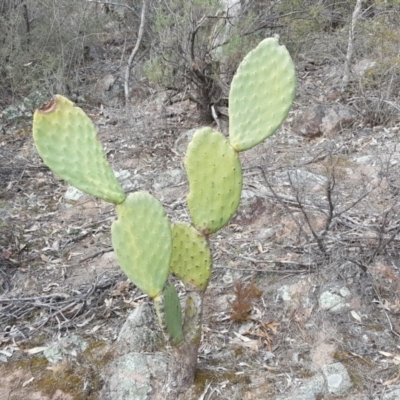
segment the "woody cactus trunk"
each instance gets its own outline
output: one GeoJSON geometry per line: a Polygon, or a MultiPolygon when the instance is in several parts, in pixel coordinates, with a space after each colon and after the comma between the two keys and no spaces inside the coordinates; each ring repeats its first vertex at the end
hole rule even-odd
{"type": "Polygon", "coordinates": [[[255,146],[274,133],[286,118],[294,99],[296,82],[294,65],[288,52],[274,37],[264,40],[244,58],[233,79],[229,97],[230,140],[211,128],[197,130],[188,146],[185,163],[190,188],[187,201],[192,223],[180,222],[171,225],[161,203],[149,193],[140,191],[126,196],[109,165],[93,124],[83,111],[67,99],[59,95],[46,105],[34,113],[33,136],[39,153],[46,165],[61,178],[82,191],[116,205],[117,220],[112,224],[112,243],[118,263],[127,276],[136,286],[153,299],[159,322],[167,334],[172,348],[172,358],[170,364],[170,383],[176,393],[187,388],[194,379],[201,334],[203,299],[212,271],[212,257],[208,242],[209,236],[224,227],[236,212],[240,201],[243,179],[239,153],[255,146]],[[182,281],[186,288],[184,312],[174,285],[167,283],[170,273],[182,281]]]}

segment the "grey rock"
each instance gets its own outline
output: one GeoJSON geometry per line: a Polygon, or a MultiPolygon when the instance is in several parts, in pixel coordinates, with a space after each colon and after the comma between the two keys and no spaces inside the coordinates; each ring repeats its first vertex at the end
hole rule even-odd
{"type": "Polygon", "coordinates": [[[349,306],[346,302],[345,298],[344,298],[340,295],[333,293],[329,291],[325,291],[320,295],[319,300],[319,309],[334,312],[339,311],[343,309],[348,308],[349,306]]]}
{"type": "Polygon", "coordinates": [[[288,285],[285,285],[278,289],[278,297],[282,299],[285,302],[290,302],[292,299],[292,297],[290,293],[290,289],[288,285]]]}
{"type": "Polygon", "coordinates": [[[123,86],[123,82],[114,75],[110,73],[104,76],[98,80],[92,91],[91,95],[95,101],[99,101],[107,103],[107,105],[112,106],[118,104],[122,101],[123,97],[124,90],[123,86]]]}
{"type": "Polygon", "coordinates": [[[293,389],[284,397],[277,397],[276,400],[316,400],[317,396],[326,393],[325,384],[325,380],[323,374],[315,374],[312,378],[305,380],[301,386],[294,391],[293,389]]]}
{"type": "Polygon", "coordinates": [[[343,288],[340,288],[339,292],[342,297],[346,298],[351,296],[351,294],[350,290],[346,287],[341,287],[343,288]]]}
{"type": "Polygon", "coordinates": [[[249,225],[255,222],[262,214],[266,212],[267,208],[267,201],[265,197],[256,192],[252,190],[246,189],[242,191],[240,207],[231,222],[242,225],[249,225]]]}
{"type": "Polygon", "coordinates": [[[71,335],[60,339],[60,340],[51,344],[43,353],[45,357],[50,363],[55,364],[63,360],[68,357],[77,357],[77,355],[86,350],[88,346],[88,343],[79,337],[75,335],[71,335]]]}
{"type": "Polygon", "coordinates": [[[71,202],[73,203],[77,201],[82,197],[85,195],[82,191],[72,186],[69,186],[65,194],[64,193],[64,198],[67,202],[71,202]]]}
{"type": "Polygon", "coordinates": [[[262,228],[255,232],[255,239],[259,240],[268,240],[274,237],[274,235],[282,228],[279,226],[275,226],[271,228],[262,228]]]}
{"type": "Polygon", "coordinates": [[[119,171],[114,171],[114,173],[116,177],[121,184],[122,188],[126,191],[131,191],[136,188],[136,185],[129,180],[130,177],[131,179],[132,173],[127,170],[121,170],[119,171]]]}
{"type": "Polygon", "coordinates": [[[109,375],[101,392],[100,399],[105,400],[161,400],[160,393],[162,393],[163,376],[167,377],[166,372],[168,368],[167,359],[163,354],[155,354],[129,353],[111,362],[108,368],[109,375]]]}
{"type": "Polygon", "coordinates": [[[100,395],[100,400],[161,400],[163,391],[161,391],[167,377],[168,363],[168,357],[164,354],[159,352],[160,344],[164,342],[158,335],[157,322],[152,308],[149,303],[144,303],[137,308],[132,312],[123,326],[115,343],[114,352],[117,355],[115,359],[109,363],[104,373],[105,384],[100,395]]]}
{"type": "Polygon", "coordinates": [[[400,389],[396,389],[392,391],[384,394],[382,397],[382,400],[400,400],[400,389]]]}
{"type": "Polygon", "coordinates": [[[157,324],[153,309],[149,304],[144,303],[133,311],[129,316],[120,331],[116,344],[116,348],[123,354],[131,352],[149,352],[157,350],[157,345],[160,341],[157,331],[157,324]]]}
{"type": "Polygon", "coordinates": [[[131,177],[131,173],[129,171],[125,170],[120,170],[118,171],[114,171],[114,173],[116,177],[119,181],[122,181],[127,179],[131,177]]]}
{"type": "Polygon", "coordinates": [[[352,161],[353,161],[358,164],[370,166],[376,166],[379,162],[380,161],[376,156],[372,155],[365,155],[361,156],[358,156],[353,158],[352,161]]]}
{"type": "Polygon", "coordinates": [[[300,392],[301,394],[309,396],[309,397],[318,395],[325,392],[325,380],[322,374],[316,374],[311,378],[304,382],[301,388],[300,387],[300,392]]]}
{"type": "Polygon", "coordinates": [[[186,131],[179,135],[175,142],[174,147],[177,153],[181,155],[187,154],[186,153],[187,147],[194,134],[197,130],[201,129],[201,127],[197,128],[191,129],[187,131],[186,131]]]}
{"type": "Polygon", "coordinates": [[[153,183],[153,186],[155,190],[159,190],[165,188],[180,184],[184,180],[184,176],[182,170],[180,169],[171,169],[173,170],[168,170],[163,173],[159,174],[155,179],[153,183]]]}
{"type": "Polygon", "coordinates": [[[353,72],[360,77],[363,77],[368,70],[372,68],[376,65],[376,61],[375,61],[368,59],[363,59],[356,63],[353,68],[353,72]]]}
{"type": "Polygon", "coordinates": [[[293,129],[302,135],[310,138],[325,135],[331,136],[336,134],[342,130],[343,128],[351,126],[355,121],[356,117],[356,113],[342,105],[332,105],[328,106],[324,105],[315,105],[308,108],[296,117],[293,123],[293,129]]]}
{"type": "Polygon", "coordinates": [[[289,395],[282,397],[278,397],[274,400],[316,400],[316,396],[313,394],[299,394],[301,393],[294,395],[289,395]]]}
{"type": "Polygon", "coordinates": [[[275,179],[284,185],[289,186],[293,185],[298,186],[303,188],[307,187],[314,188],[318,186],[325,186],[327,183],[327,179],[325,176],[313,173],[304,169],[298,169],[285,172],[280,172],[275,174],[275,179]]]}
{"type": "Polygon", "coordinates": [[[351,388],[353,386],[350,378],[346,368],[342,363],[333,363],[335,364],[323,365],[322,370],[324,375],[327,383],[329,393],[334,396],[342,396],[346,394],[351,388]]]}

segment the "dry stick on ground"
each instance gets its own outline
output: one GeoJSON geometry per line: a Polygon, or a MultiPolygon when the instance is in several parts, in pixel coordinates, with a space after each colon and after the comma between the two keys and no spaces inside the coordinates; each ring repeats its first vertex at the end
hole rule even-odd
{"type": "Polygon", "coordinates": [[[59,321],[59,327],[66,327],[66,324],[73,324],[76,318],[85,316],[95,309],[102,308],[103,304],[99,306],[93,301],[88,301],[95,296],[95,291],[99,289],[103,291],[115,283],[112,277],[110,282],[105,284],[101,282],[101,278],[105,275],[105,271],[97,276],[85,293],[78,292],[73,294],[61,293],[56,293],[48,295],[24,297],[24,298],[0,298],[0,304],[3,304],[0,308],[0,324],[5,326],[13,324],[15,325],[15,321],[22,321],[30,324],[29,328],[29,332],[33,333],[32,326],[36,332],[49,322],[61,315],[64,320],[61,324],[59,321]],[[32,320],[32,316],[38,309],[41,310],[41,315],[42,319],[40,321],[32,320]],[[70,310],[70,315],[66,316],[64,313],[70,310]],[[86,314],[82,313],[87,309],[86,314]]]}

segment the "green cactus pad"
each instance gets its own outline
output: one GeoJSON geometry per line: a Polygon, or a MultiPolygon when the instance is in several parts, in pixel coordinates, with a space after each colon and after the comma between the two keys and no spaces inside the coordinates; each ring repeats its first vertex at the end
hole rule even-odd
{"type": "Polygon", "coordinates": [[[190,187],[190,191],[187,198],[189,211],[195,227],[206,235],[217,231],[227,224],[239,205],[242,185],[242,172],[238,154],[221,134],[209,128],[204,128],[197,131],[189,144],[185,160],[185,165],[190,187]]]}
{"type": "Polygon", "coordinates": [[[185,283],[185,285],[189,284],[202,290],[206,289],[211,273],[212,258],[210,249],[206,239],[203,235],[190,225],[184,222],[180,222],[172,225],[172,246],[173,246],[170,271],[185,283]]]}
{"type": "Polygon", "coordinates": [[[286,118],[295,97],[296,78],[294,64],[285,46],[281,46],[276,38],[269,38],[264,40],[243,59],[232,81],[229,98],[230,142],[236,151],[243,151],[252,148],[274,133],[286,118]]]}
{"type": "Polygon", "coordinates": [[[164,312],[168,335],[169,335],[172,345],[177,346],[181,344],[184,339],[182,325],[183,327],[183,322],[181,306],[179,298],[176,290],[173,284],[168,284],[164,290],[164,312]]]}
{"type": "Polygon", "coordinates": [[[132,282],[144,292],[153,298],[161,292],[168,277],[172,248],[172,240],[170,224],[161,203],[147,192],[135,192],[127,197],[124,203],[117,205],[116,209],[118,220],[113,223],[111,229],[113,245],[117,260],[121,268],[132,282]]]}
{"type": "Polygon", "coordinates": [[[73,186],[85,192],[109,202],[116,204],[122,203],[126,197],[121,186],[115,177],[112,169],[108,163],[102,145],[98,140],[95,128],[88,116],[79,107],[74,107],[74,103],[62,96],[56,95],[53,100],[35,112],[33,126],[33,137],[38,151],[44,162],[53,172],[73,186]]]}

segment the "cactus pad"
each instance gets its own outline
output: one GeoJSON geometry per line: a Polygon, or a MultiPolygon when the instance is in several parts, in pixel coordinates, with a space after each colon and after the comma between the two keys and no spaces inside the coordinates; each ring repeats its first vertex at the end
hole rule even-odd
{"type": "Polygon", "coordinates": [[[169,222],[161,203],[147,192],[135,192],[127,197],[124,203],[117,205],[116,210],[118,218],[112,225],[112,242],[118,262],[121,268],[132,282],[150,297],[154,297],[161,292],[168,277],[172,246],[172,236],[169,222]]]}
{"type": "Polygon", "coordinates": [[[211,269],[212,259],[211,252],[206,239],[203,235],[190,225],[184,222],[180,222],[172,225],[172,246],[173,246],[170,271],[185,283],[185,285],[189,284],[201,290],[205,290],[211,275],[211,269]]]}
{"type": "Polygon", "coordinates": [[[237,152],[252,148],[274,133],[286,118],[294,99],[296,83],[295,68],[292,60],[285,46],[281,46],[276,38],[268,38],[263,41],[243,59],[232,81],[229,98],[230,142],[237,152]]]}
{"type": "Polygon", "coordinates": [[[112,203],[119,204],[123,202],[126,197],[121,186],[115,177],[111,167],[108,163],[102,145],[98,140],[96,130],[92,122],[80,108],[74,107],[74,103],[62,96],[56,95],[54,99],[43,107],[34,113],[33,134],[35,144],[40,155],[45,163],[53,172],[73,186],[87,193],[112,203]]]}
{"type": "Polygon", "coordinates": [[[205,234],[214,233],[228,223],[239,205],[242,185],[242,172],[238,154],[226,140],[223,135],[209,128],[204,128],[197,131],[189,144],[185,160],[185,165],[190,187],[188,198],[188,207],[195,227],[205,234]]]}
{"type": "Polygon", "coordinates": [[[182,343],[184,339],[183,334],[183,328],[182,330],[183,322],[182,313],[180,301],[176,290],[173,284],[168,284],[164,290],[164,308],[165,320],[168,334],[170,338],[172,345],[177,346],[182,343]]]}

